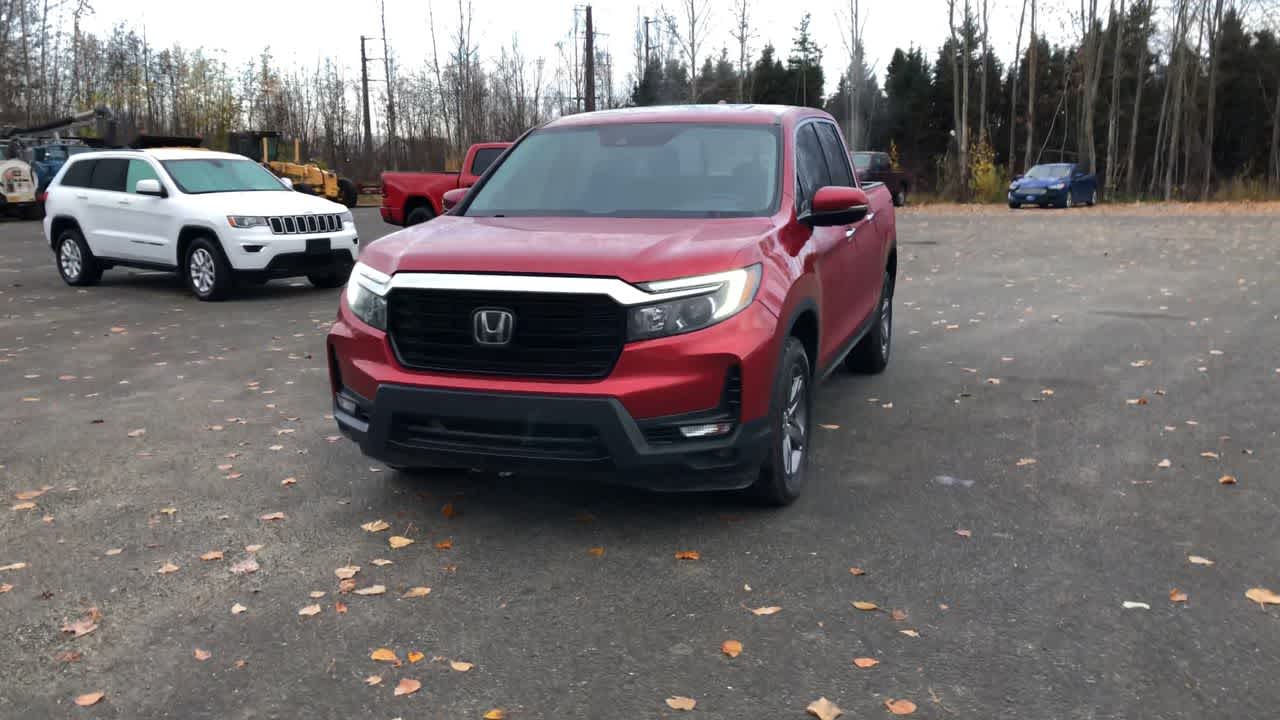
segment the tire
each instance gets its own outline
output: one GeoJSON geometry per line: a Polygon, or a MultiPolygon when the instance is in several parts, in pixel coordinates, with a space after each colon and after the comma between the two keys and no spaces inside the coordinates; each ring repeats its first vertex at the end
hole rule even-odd
{"type": "Polygon", "coordinates": [[[434,215],[429,205],[420,205],[412,209],[408,214],[406,218],[406,225],[409,226],[420,224],[433,219],[434,215]]]}
{"type": "Polygon", "coordinates": [[[314,287],[323,289],[336,288],[345,285],[349,276],[349,272],[345,273],[340,273],[337,272],[328,274],[312,274],[307,276],[308,280],[314,287]]]}
{"type": "Polygon", "coordinates": [[[892,326],[893,316],[892,309],[893,279],[887,271],[883,275],[881,295],[877,305],[876,318],[873,326],[845,358],[845,366],[850,371],[863,374],[879,374],[887,368],[891,354],[892,326]]]}
{"type": "Polygon", "coordinates": [[[1019,209],[1021,206],[1021,204],[1017,202],[1010,201],[1007,206],[1011,209],[1019,209]]]}
{"type": "Polygon", "coordinates": [[[1096,188],[1091,191],[1090,199],[1086,201],[1086,206],[1091,207],[1095,206],[1097,203],[1097,192],[1096,188]]]}
{"type": "Polygon", "coordinates": [[[358,205],[359,194],[358,189],[354,182],[346,178],[339,178],[338,183],[339,201],[348,208],[354,208],[358,205]]]}
{"type": "Polygon", "coordinates": [[[188,288],[200,301],[219,301],[226,298],[233,284],[232,270],[218,242],[206,236],[194,239],[187,249],[181,271],[188,288]]]}
{"type": "Polygon", "coordinates": [[[797,499],[803,488],[808,458],[812,421],[811,406],[813,374],[804,346],[798,338],[791,336],[786,339],[774,386],[769,419],[772,429],[769,444],[769,453],[750,492],[763,503],[775,506],[785,506],[797,499]]]}
{"type": "Polygon", "coordinates": [[[67,228],[60,233],[57,241],[56,260],[59,273],[65,283],[71,286],[86,286],[95,284],[100,280],[103,270],[102,266],[93,255],[79,230],[75,228],[67,228]]]}
{"type": "Polygon", "coordinates": [[[1068,187],[1065,198],[1058,207],[1065,209],[1070,209],[1074,207],[1074,202],[1072,190],[1068,187]]]}
{"type": "Polygon", "coordinates": [[[893,194],[893,205],[896,207],[904,207],[907,202],[907,191],[906,186],[899,188],[899,190],[893,194]]]}

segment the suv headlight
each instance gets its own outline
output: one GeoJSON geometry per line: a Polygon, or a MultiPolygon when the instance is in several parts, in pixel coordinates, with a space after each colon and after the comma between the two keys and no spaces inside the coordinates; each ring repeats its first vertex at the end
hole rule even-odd
{"type": "Polygon", "coordinates": [[[348,305],[354,315],[367,324],[377,329],[385,331],[387,323],[387,307],[386,296],[390,277],[369,267],[363,263],[357,262],[352,271],[346,286],[345,292],[348,305]]]}
{"type": "Polygon", "coordinates": [[[229,215],[227,219],[231,227],[242,229],[247,229],[257,227],[266,227],[268,223],[266,218],[262,216],[249,216],[229,215]]]}
{"type": "Polygon", "coordinates": [[[341,221],[344,225],[349,224],[354,224],[354,219],[353,214],[350,210],[346,210],[339,214],[341,221]]]}
{"type": "Polygon", "coordinates": [[[630,308],[628,312],[628,342],[644,340],[696,331],[718,323],[741,311],[753,300],[760,282],[761,266],[757,264],[749,267],[716,274],[640,284],[645,291],[656,293],[682,293],[681,298],[630,308]]]}

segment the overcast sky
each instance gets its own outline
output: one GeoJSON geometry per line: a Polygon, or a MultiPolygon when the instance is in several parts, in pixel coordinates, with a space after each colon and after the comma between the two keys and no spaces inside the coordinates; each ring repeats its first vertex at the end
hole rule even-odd
{"type": "MultiPolygon", "coordinates": [[[[359,35],[381,35],[377,0],[321,0],[274,2],[259,0],[217,0],[196,11],[192,3],[163,0],[94,0],[95,15],[86,24],[88,29],[104,32],[119,21],[145,29],[150,43],[225,51],[228,61],[237,65],[269,46],[279,60],[312,66],[322,57],[338,56],[351,72],[359,72],[359,35]]],[[[573,26],[575,0],[474,0],[473,36],[486,60],[497,56],[499,47],[516,34],[528,58],[546,57],[548,77],[559,58],[556,42],[568,38],[573,26]]],[[[753,45],[756,51],[771,41],[785,59],[803,11],[812,13],[811,32],[823,50],[828,93],[834,91],[837,76],[847,64],[848,0],[751,0],[752,24],[757,35],[753,45]]],[[[923,46],[932,61],[948,32],[946,0],[861,0],[868,62],[881,78],[895,47],[923,46]]],[[[634,64],[632,51],[637,12],[654,16],[661,3],[639,5],[633,0],[602,0],[592,3],[597,32],[608,34],[598,39],[613,52],[616,81],[621,85],[634,64]]],[[[428,0],[386,0],[388,37],[402,65],[418,63],[429,57],[428,0]]],[[[1002,58],[1011,57],[1023,0],[989,0],[990,44],[1002,58]]],[[[725,45],[736,59],[736,43],[730,36],[733,0],[712,0],[707,52],[715,55],[725,45]]],[[[1068,35],[1070,0],[1040,0],[1041,30],[1052,37],[1068,35]]],[[[433,0],[439,39],[444,44],[457,25],[457,0],[433,0]]],[[[683,0],[667,0],[665,7],[676,15],[683,0]]]]}

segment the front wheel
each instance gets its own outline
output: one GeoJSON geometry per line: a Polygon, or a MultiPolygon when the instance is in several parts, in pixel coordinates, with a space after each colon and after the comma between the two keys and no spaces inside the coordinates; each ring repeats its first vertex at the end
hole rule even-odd
{"type": "Polygon", "coordinates": [[[1019,209],[1021,206],[1021,204],[1017,202],[1009,201],[1007,206],[1011,209],[1019,209]]]}
{"type": "Polygon", "coordinates": [[[849,353],[845,360],[846,368],[851,371],[864,374],[877,374],[883,372],[888,366],[891,350],[892,328],[892,305],[893,279],[887,270],[883,276],[881,293],[877,307],[873,326],[849,353]]]}
{"type": "Polygon", "coordinates": [[[349,273],[334,272],[325,274],[309,274],[307,277],[309,282],[316,288],[334,288],[342,286],[346,283],[349,273]]]}
{"type": "Polygon", "coordinates": [[[88,247],[81,233],[73,228],[65,230],[60,234],[57,247],[58,270],[64,282],[72,286],[83,286],[97,283],[101,276],[103,269],[88,247]]]}
{"type": "Polygon", "coordinates": [[[192,241],[188,249],[183,271],[187,286],[198,299],[204,301],[219,301],[226,297],[233,283],[232,271],[217,241],[207,237],[201,237],[192,241]]]}
{"type": "Polygon", "coordinates": [[[893,194],[893,205],[896,207],[904,207],[907,202],[907,191],[905,187],[901,187],[893,194]]]}
{"type": "Polygon", "coordinates": [[[769,421],[772,426],[769,454],[751,491],[766,504],[781,506],[789,504],[799,497],[804,484],[809,446],[812,371],[804,346],[798,338],[791,336],[786,339],[773,392],[769,421]]]}
{"type": "Polygon", "coordinates": [[[1092,207],[1097,204],[1098,197],[1096,188],[1092,190],[1090,198],[1086,203],[1087,206],[1092,207]]]}

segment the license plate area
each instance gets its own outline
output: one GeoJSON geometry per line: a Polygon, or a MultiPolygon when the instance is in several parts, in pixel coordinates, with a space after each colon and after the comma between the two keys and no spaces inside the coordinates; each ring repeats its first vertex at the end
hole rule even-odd
{"type": "Polygon", "coordinates": [[[306,253],[311,254],[327,254],[330,250],[330,240],[327,238],[322,238],[318,239],[306,239],[306,253]]]}

